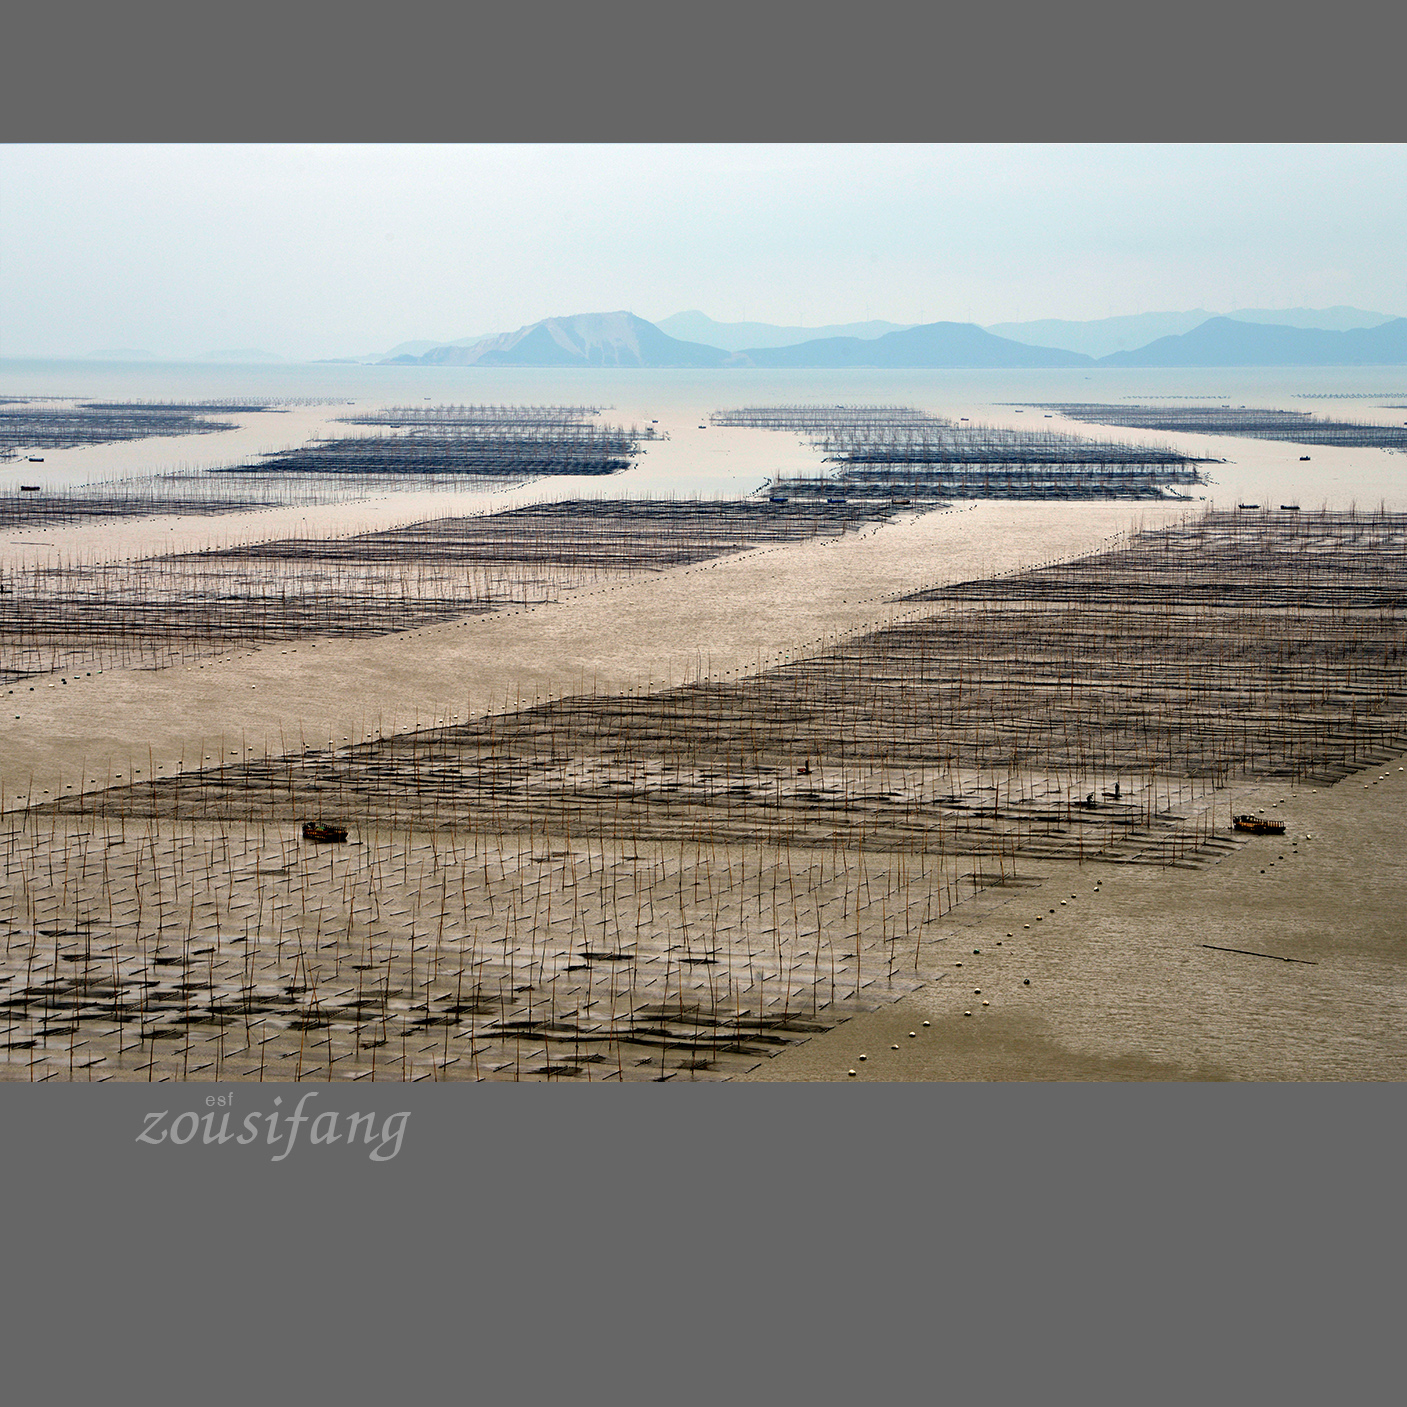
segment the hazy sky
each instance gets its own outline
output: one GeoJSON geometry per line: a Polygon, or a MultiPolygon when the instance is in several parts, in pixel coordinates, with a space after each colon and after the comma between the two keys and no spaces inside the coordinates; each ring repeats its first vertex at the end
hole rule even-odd
{"type": "Polygon", "coordinates": [[[175,356],[247,347],[307,358],[367,354],[413,338],[451,339],[515,328],[545,316],[625,308],[649,319],[696,307],[719,319],[811,324],[868,319],[994,322],[1052,317],[1087,319],[1139,311],[1345,305],[1407,315],[1407,145],[1213,146],[73,146],[0,146],[0,355],[73,355],[125,346],[175,356]]]}

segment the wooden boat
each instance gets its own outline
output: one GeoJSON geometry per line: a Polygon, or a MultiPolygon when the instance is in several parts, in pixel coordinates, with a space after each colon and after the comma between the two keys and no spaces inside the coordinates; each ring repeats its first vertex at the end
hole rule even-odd
{"type": "Polygon", "coordinates": [[[1286,825],[1284,821],[1270,819],[1263,816],[1247,813],[1233,816],[1233,826],[1235,830],[1256,834],[1280,835],[1285,833],[1286,825]]]}
{"type": "Polygon", "coordinates": [[[327,823],[307,821],[302,825],[302,835],[304,839],[317,842],[345,842],[347,838],[347,830],[345,826],[327,823]]]}

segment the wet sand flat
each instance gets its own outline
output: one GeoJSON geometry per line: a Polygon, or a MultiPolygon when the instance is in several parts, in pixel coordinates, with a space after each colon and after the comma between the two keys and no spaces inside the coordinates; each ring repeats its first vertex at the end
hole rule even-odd
{"type": "Polygon", "coordinates": [[[767,1080],[1399,1080],[1407,1078],[1407,929],[1401,910],[1407,867],[1400,839],[1407,816],[1405,758],[1316,790],[1271,784],[1235,791],[1237,807],[1273,801],[1289,823],[1286,837],[1255,837],[1204,872],[1049,864],[1045,884],[979,914],[976,906],[955,911],[945,930],[952,957],[941,979],[872,1014],[858,1015],[831,1032],[781,1054],[740,1078],[767,1080]]]}

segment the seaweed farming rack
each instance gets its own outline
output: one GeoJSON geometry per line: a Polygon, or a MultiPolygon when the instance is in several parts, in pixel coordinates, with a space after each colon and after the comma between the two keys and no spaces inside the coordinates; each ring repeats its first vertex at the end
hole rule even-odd
{"type": "Polygon", "coordinates": [[[81,403],[74,405],[31,405],[21,402],[0,407],[0,459],[13,460],[21,449],[59,449],[148,438],[212,433],[236,428],[234,422],[211,419],[212,415],[271,409],[267,406],[241,403],[81,403]]]}
{"type": "Polygon", "coordinates": [[[948,420],[905,407],[792,407],[754,407],[714,414],[713,424],[748,426],[802,433],[834,468],[828,476],[778,478],[776,491],[808,498],[847,495],[933,501],[957,498],[1039,499],[1164,498],[1181,486],[1204,483],[1198,465],[1206,462],[1160,446],[1095,440],[1052,430],[1010,429],[948,420]]]}
{"type": "Polygon", "coordinates": [[[352,475],[369,480],[433,476],[523,480],[547,474],[607,475],[629,467],[630,459],[638,450],[641,432],[592,427],[567,427],[556,431],[545,427],[508,433],[491,430],[446,433],[418,432],[392,436],[348,436],[281,451],[256,463],[211,471],[222,476],[352,475]]]}
{"type": "Polygon", "coordinates": [[[1047,403],[1042,408],[1081,422],[1172,432],[1194,433],[1291,442],[1307,445],[1407,450],[1407,428],[1327,419],[1308,412],[1240,407],[1121,406],[1099,404],[1047,403]]]}
{"type": "Polygon", "coordinates": [[[747,501],[601,500],[555,501],[492,514],[443,518],[340,538],[292,538],[123,563],[32,565],[0,574],[0,681],[91,666],[160,668],[248,644],[322,637],[360,638],[405,630],[515,605],[540,604],[606,576],[628,577],[771,544],[840,536],[888,514],[858,505],[785,506],[747,501]]]}
{"type": "Polygon", "coordinates": [[[602,414],[602,407],[568,405],[436,404],[429,406],[393,406],[337,418],[339,423],[414,430],[454,428],[468,430],[526,431],[531,430],[561,430],[592,425],[592,418],[602,414]]]}
{"type": "Polygon", "coordinates": [[[620,427],[596,423],[597,407],[469,405],[463,406],[397,407],[343,418],[345,423],[389,429],[398,433],[344,436],[284,450],[254,463],[215,471],[222,475],[291,477],[303,475],[354,476],[366,482],[435,478],[447,480],[466,477],[497,482],[521,482],[544,475],[608,475],[627,468],[643,442],[657,437],[653,427],[620,427]]]}

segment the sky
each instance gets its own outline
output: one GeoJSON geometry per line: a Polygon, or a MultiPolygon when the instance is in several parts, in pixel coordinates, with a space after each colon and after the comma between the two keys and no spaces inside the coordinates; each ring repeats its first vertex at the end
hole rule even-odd
{"type": "Polygon", "coordinates": [[[410,339],[450,340],[514,329],[547,316],[626,309],[650,320],[697,308],[718,320],[810,325],[866,320],[1007,322],[1045,318],[1092,319],[1139,312],[1341,305],[1407,316],[1407,144],[1315,145],[553,145],[447,146],[0,145],[0,356],[73,356],[128,347],[174,358],[251,347],[297,359],[369,355],[410,339]]]}

